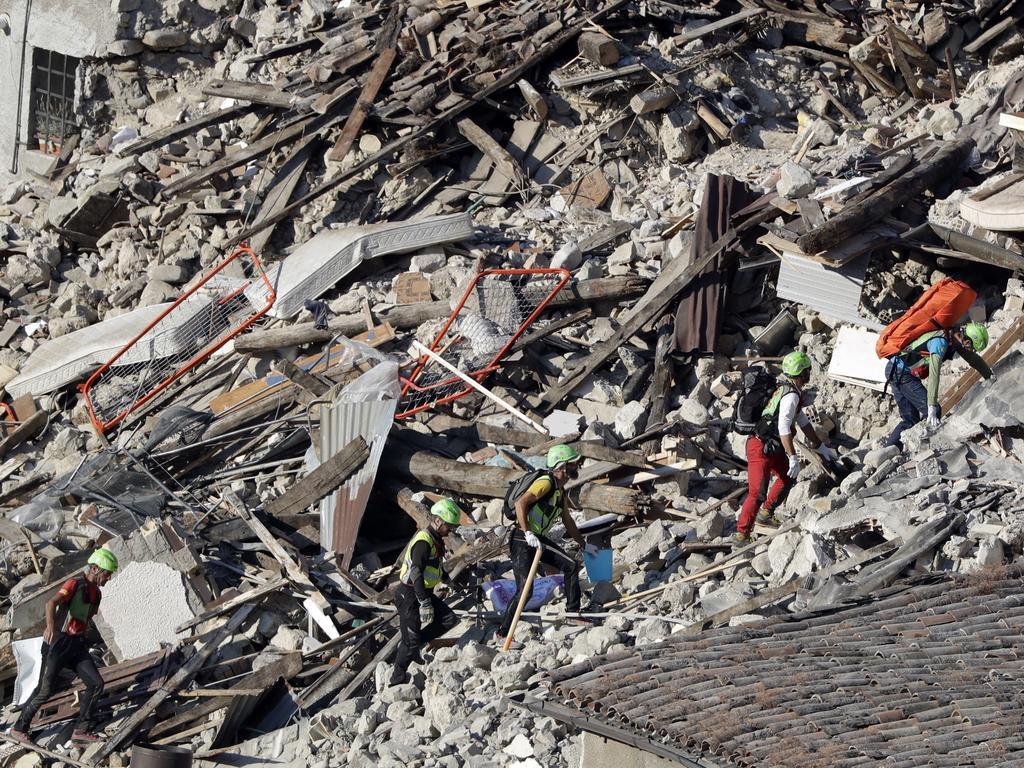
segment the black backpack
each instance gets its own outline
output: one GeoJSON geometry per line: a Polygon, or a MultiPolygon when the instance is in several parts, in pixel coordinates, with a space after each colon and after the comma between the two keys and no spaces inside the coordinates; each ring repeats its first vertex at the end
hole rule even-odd
{"type": "MultiPolygon", "coordinates": [[[[536,480],[544,476],[550,476],[550,471],[545,469],[538,469],[527,473],[510,485],[509,489],[505,495],[504,516],[508,521],[516,521],[516,516],[515,503],[518,498],[523,495],[536,480]]],[[[552,477],[552,483],[554,486],[554,480],[552,477]]]]}
{"type": "Polygon", "coordinates": [[[736,404],[733,419],[733,430],[741,435],[751,435],[757,433],[764,409],[768,404],[778,386],[777,380],[765,368],[758,366],[750,366],[745,372],[743,378],[743,390],[736,404]]]}

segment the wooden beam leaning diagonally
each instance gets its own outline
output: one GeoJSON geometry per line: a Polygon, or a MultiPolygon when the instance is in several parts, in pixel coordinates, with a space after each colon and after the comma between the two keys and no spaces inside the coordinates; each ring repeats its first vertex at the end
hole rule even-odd
{"type": "Polygon", "coordinates": [[[223,496],[224,500],[238,515],[242,517],[271,554],[282,566],[287,577],[307,595],[302,604],[309,615],[327,636],[332,640],[341,634],[328,613],[331,609],[330,604],[308,576],[292,558],[280,542],[258,518],[246,508],[243,502],[233,492],[225,491],[223,496]]]}
{"type": "Polygon", "coordinates": [[[397,41],[400,28],[400,4],[395,2],[379,34],[377,45],[377,55],[358,98],[334,146],[327,155],[329,160],[339,162],[344,159],[358,135],[366,118],[373,107],[373,103],[384,83],[397,56],[397,41]]]}
{"type": "MultiPolygon", "coordinates": [[[[1024,315],[1016,319],[1010,326],[981,356],[991,368],[1024,336],[1024,315]]],[[[943,414],[946,414],[958,404],[973,385],[980,381],[982,375],[970,367],[955,383],[949,390],[940,395],[940,406],[943,414]]]]}
{"type": "Polygon", "coordinates": [[[364,464],[369,455],[369,449],[365,441],[360,437],[356,437],[336,454],[317,467],[277,498],[272,500],[264,505],[264,511],[274,516],[298,513],[315,504],[342,485],[350,476],[364,464]]]}
{"type": "Polygon", "coordinates": [[[109,739],[97,746],[97,750],[86,759],[94,765],[99,765],[116,750],[128,744],[146,720],[162,703],[191,680],[220,644],[237,630],[255,608],[255,604],[250,603],[240,607],[222,627],[215,631],[179,669],[174,675],[170,678],[135,712],[127,719],[109,739]]]}

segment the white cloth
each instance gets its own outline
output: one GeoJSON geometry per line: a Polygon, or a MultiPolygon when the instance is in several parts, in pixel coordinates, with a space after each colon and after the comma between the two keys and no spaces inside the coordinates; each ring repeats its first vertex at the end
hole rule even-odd
{"type": "Polygon", "coordinates": [[[42,650],[43,640],[42,636],[15,641],[10,645],[17,665],[17,676],[15,681],[13,703],[18,704],[23,704],[27,702],[37,686],[42,666],[42,650]]]}
{"type": "Polygon", "coordinates": [[[780,436],[787,436],[792,434],[794,421],[801,427],[809,426],[810,421],[800,408],[800,395],[796,392],[789,392],[780,399],[778,411],[778,429],[780,436]]]}

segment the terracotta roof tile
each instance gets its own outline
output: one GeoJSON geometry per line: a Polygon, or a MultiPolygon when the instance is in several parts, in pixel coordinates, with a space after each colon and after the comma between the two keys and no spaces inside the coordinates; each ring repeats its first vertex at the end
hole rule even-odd
{"type": "Polygon", "coordinates": [[[900,590],[888,589],[874,600],[832,613],[806,615],[690,635],[675,635],[663,642],[590,660],[552,672],[545,682],[550,697],[590,717],[678,749],[702,752],[730,765],[820,768],[1020,765],[1024,765],[1024,697],[1019,693],[1024,666],[1020,626],[1024,623],[1023,567],[967,577],[959,576],[937,582],[934,576],[900,590]]]}

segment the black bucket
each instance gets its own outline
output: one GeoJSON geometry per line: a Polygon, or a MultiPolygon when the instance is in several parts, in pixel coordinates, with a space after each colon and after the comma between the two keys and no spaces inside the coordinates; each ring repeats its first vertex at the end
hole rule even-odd
{"type": "Polygon", "coordinates": [[[192,768],[192,751],[183,747],[135,745],[132,750],[130,768],[192,768]]]}

